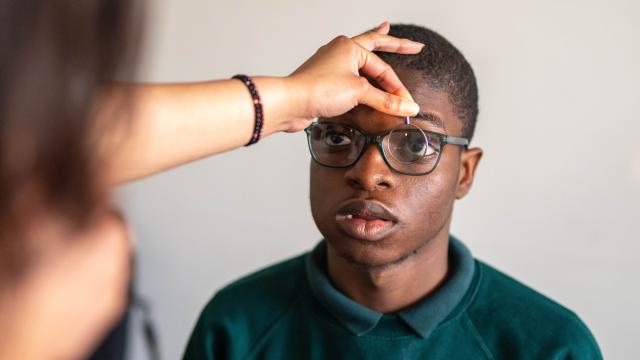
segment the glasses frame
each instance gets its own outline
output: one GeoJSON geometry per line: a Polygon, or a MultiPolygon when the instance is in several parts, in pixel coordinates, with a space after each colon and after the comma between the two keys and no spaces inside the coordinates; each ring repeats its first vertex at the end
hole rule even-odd
{"type": "Polygon", "coordinates": [[[469,144],[469,140],[465,138],[447,135],[427,130],[419,129],[426,134],[436,136],[441,141],[441,147],[438,153],[436,161],[432,169],[424,173],[408,173],[395,169],[390,163],[384,151],[383,141],[385,137],[389,136],[395,129],[391,130],[385,134],[377,135],[372,135],[368,134],[356,127],[338,123],[328,122],[319,122],[315,121],[304,130],[307,136],[307,142],[309,150],[314,161],[319,165],[331,168],[347,168],[356,164],[367,150],[369,145],[376,144],[379,151],[387,166],[393,171],[404,175],[415,176],[423,176],[432,173],[437,167],[439,163],[446,144],[461,146],[467,148],[469,144]],[[319,161],[312,148],[311,141],[311,133],[313,129],[321,124],[325,124],[341,126],[351,129],[362,135],[365,140],[364,145],[359,154],[351,164],[338,166],[325,164],[319,161]]]}

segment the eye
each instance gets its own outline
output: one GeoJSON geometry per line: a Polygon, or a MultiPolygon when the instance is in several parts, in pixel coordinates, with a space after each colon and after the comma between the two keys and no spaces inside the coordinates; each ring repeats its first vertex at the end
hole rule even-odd
{"type": "Polygon", "coordinates": [[[408,150],[415,154],[419,154],[421,155],[425,153],[425,148],[429,147],[428,146],[424,141],[416,141],[407,144],[408,150]]]}
{"type": "Polygon", "coordinates": [[[432,143],[431,139],[421,129],[403,129],[398,131],[394,131],[390,134],[389,139],[388,148],[392,157],[396,160],[402,163],[418,163],[431,161],[439,153],[439,148],[437,145],[437,139],[432,143]]]}
{"type": "Polygon", "coordinates": [[[408,151],[412,154],[420,156],[427,155],[434,152],[434,151],[428,143],[426,138],[420,133],[416,132],[410,132],[405,134],[405,141],[404,146],[406,151],[408,151]]]}
{"type": "Polygon", "coordinates": [[[428,143],[426,153],[425,151],[424,155],[427,156],[433,155],[437,153],[436,149],[428,143]]]}
{"type": "Polygon", "coordinates": [[[350,137],[346,134],[333,130],[329,130],[325,135],[324,140],[327,145],[332,146],[343,146],[351,144],[352,141],[350,137]]]}

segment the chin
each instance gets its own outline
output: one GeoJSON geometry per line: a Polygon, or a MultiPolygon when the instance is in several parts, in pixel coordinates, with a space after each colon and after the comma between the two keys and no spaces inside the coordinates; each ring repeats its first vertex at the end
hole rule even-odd
{"type": "Polygon", "coordinates": [[[337,241],[327,240],[330,246],[335,250],[338,255],[354,265],[367,268],[383,268],[401,263],[416,252],[412,249],[404,249],[398,248],[394,242],[382,240],[373,242],[347,238],[342,238],[337,241]]]}

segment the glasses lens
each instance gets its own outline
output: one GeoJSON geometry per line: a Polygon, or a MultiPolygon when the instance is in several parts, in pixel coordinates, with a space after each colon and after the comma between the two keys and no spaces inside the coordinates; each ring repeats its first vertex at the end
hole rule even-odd
{"type": "Polygon", "coordinates": [[[312,127],[309,136],[309,144],[316,161],[324,165],[339,167],[344,167],[352,165],[357,159],[361,150],[364,145],[364,136],[356,130],[342,125],[325,123],[318,123],[312,127]]]}
{"type": "Polygon", "coordinates": [[[388,160],[391,166],[398,171],[409,174],[422,174],[430,172],[436,165],[440,151],[440,139],[436,136],[426,133],[416,126],[411,124],[394,129],[385,139],[384,149],[386,150],[388,160]]]}
{"type": "Polygon", "coordinates": [[[417,161],[425,155],[429,146],[428,140],[425,134],[418,128],[408,124],[406,127],[395,129],[388,135],[389,140],[387,146],[390,156],[399,163],[412,163],[417,161]]]}

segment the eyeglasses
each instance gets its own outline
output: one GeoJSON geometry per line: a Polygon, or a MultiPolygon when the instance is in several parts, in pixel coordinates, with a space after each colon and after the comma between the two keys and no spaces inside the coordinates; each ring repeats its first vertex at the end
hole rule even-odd
{"type": "Polygon", "coordinates": [[[346,168],[354,165],[364,153],[369,144],[376,144],[386,163],[391,169],[399,173],[409,175],[426,175],[433,172],[440,160],[443,148],[447,144],[465,146],[469,145],[469,139],[451,136],[421,129],[413,124],[402,125],[383,135],[369,135],[356,128],[345,125],[327,122],[313,122],[305,131],[307,135],[308,145],[313,159],[320,165],[333,168],[346,168]]]}

